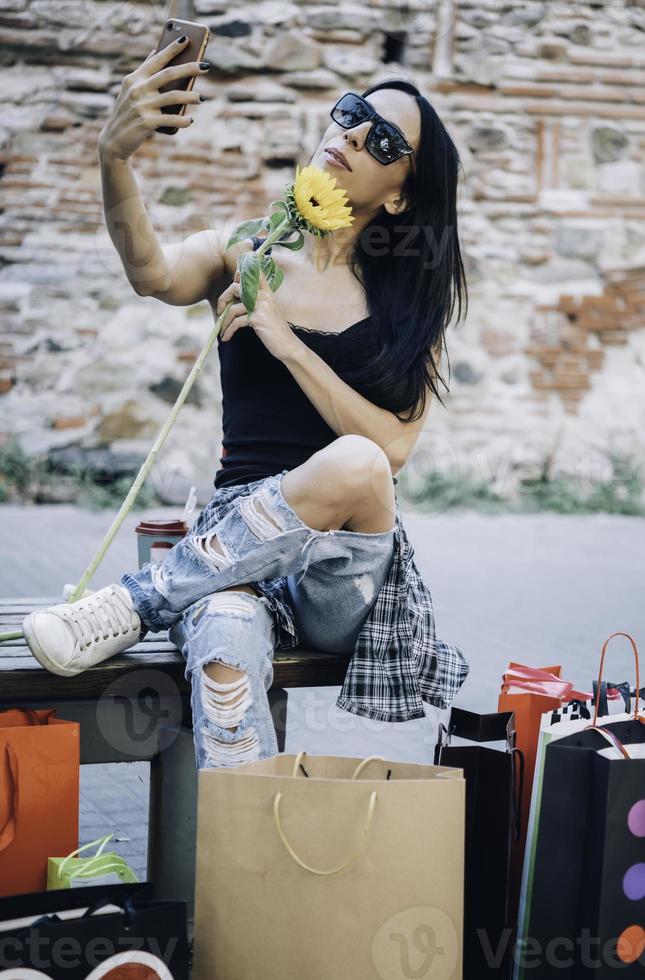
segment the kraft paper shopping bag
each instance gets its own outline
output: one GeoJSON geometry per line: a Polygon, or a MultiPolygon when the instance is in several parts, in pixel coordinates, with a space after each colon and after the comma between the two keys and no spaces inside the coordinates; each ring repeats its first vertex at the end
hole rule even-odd
{"type": "Polygon", "coordinates": [[[465,783],[462,769],[383,760],[301,754],[281,755],[243,765],[199,771],[196,897],[193,978],[197,980],[253,980],[268,976],[288,980],[400,980],[404,976],[440,976],[446,980],[462,979],[465,783]]]}

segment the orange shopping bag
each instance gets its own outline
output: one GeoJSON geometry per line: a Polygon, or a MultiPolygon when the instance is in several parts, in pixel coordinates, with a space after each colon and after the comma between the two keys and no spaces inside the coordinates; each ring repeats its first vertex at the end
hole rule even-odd
{"type": "Polygon", "coordinates": [[[573,684],[560,678],[561,665],[539,668],[511,662],[503,676],[501,690],[498,699],[498,711],[513,711],[515,715],[516,745],[524,755],[524,775],[517,835],[511,842],[511,857],[509,911],[511,922],[516,917],[519,900],[523,862],[538,741],[542,714],[559,707],[563,702],[573,700],[589,700],[593,695],[574,690],[573,684]]]}
{"type": "Polygon", "coordinates": [[[56,718],[55,709],[11,709],[0,712],[0,897],[44,890],[47,882],[47,863],[49,856],[68,853],[78,847],[79,779],[79,723],[56,718]]]}

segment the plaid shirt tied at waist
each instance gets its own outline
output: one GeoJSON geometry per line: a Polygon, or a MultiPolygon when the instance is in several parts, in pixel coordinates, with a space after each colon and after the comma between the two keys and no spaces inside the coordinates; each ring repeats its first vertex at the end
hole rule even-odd
{"type": "MultiPolygon", "coordinates": [[[[393,560],[387,577],[358,636],[336,704],[340,709],[379,721],[400,722],[426,717],[423,701],[443,709],[449,707],[467,677],[469,666],[462,653],[456,646],[437,639],[431,593],[421,577],[414,561],[414,551],[403,526],[398,498],[396,498],[393,560]]],[[[273,615],[277,630],[276,648],[285,649],[296,647],[299,641],[285,576],[254,582],[255,587],[265,597],[273,615]]],[[[252,484],[218,487],[207,507],[217,520],[222,519],[237,497],[251,492],[252,484]]]]}

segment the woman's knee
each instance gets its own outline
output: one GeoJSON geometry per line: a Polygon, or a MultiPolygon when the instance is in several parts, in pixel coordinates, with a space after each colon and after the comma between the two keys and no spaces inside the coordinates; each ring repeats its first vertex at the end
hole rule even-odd
{"type": "Polygon", "coordinates": [[[274,644],[275,635],[272,617],[264,598],[250,589],[244,591],[236,587],[210,594],[192,605],[186,612],[188,629],[192,640],[188,655],[188,666],[191,671],[200,666],[210,680],[222,685],[232,685],[250,670],[266,669],[266,660],[270,657],[274,644]]]}
{"type": "Polygon", "coordinates": [[[391,466],[385,451],[372,439],[356,434],[349,434],[337,438],[329,447],[329,464],[334,480],[346,489],[363,489],[369,486],[393,484],[391,466]]]}
{"type": "Polygon", "coordinates": [[[337,448],[335,459],[336,468],[331,477],[343,500],[347,515],[343,527],[355,530],[375,531],[390,530],[394,520],[396,501],[392,470],[389,460],[383,449],[370,439],[359,435],[347,435],[336,440],[337,448]]]}

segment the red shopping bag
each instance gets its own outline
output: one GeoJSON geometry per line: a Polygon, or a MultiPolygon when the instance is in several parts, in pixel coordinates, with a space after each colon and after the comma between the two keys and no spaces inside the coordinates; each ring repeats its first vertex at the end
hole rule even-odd
{"type": "Polygon", "coordinates": [[[79,780],[79,723],[56,718],[55,709],[11,709],[0,712],[0,897],[45,890],[47,881],[47,863],[49,856],[68,853],[78,848],[79,780]]]}

